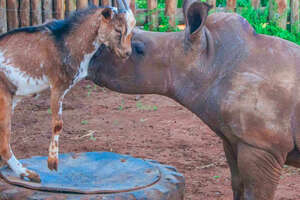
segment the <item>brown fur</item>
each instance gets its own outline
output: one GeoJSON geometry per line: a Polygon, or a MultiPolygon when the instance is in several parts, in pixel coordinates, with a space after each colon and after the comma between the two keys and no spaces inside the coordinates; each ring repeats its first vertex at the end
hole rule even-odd
{"type": "MultiPolygon", "coordinates": [[[[131,47],[130,40],[132,33],[125,34],[128,28],[125,13],[116,13],[110,8],[93,8],[73,14],[71,18],[64,21],[52,21],[46,24],[36,27],[19,29],[0,36],[0,50],[2,62],[0,66],[0,120],[0,155],[6,162],[13,156],[10,152],[9,141],[11,130],[11,114],[12,102],[15,97],[20,98],[24,95],[34,95],[30,90],[27,94],[23,94],[20,90],[21,85],[15,85],[12,75],[27,78],[26,84],[36,81],[36,87],[42,87],[37,84],[39,80],[43,80],[47,77],[51,91],[52,131],[52,137],[49,152],[48,167],[52,170],[57,170],[58,166],[58,159],[56,154],[58,149],[58,136],[61,132],[63,128],[63,123],[60,111],[63,98],[66,93],[74,84],[85,76],[84,71],[84,63],[87,67],[89,60],[85,60],[87,56],[96,50],[95,43],[99,45],[106,45],[117,55],[123,59],[128,57],[131,53],[131,47]],[[15,68],[23,74],[16,74],[15,68]]],[[[22,173],[20,177],[26,177],[33,181],[39,181],[38,175],[34,172],[27,170],[26,173],[22,173]]]]}

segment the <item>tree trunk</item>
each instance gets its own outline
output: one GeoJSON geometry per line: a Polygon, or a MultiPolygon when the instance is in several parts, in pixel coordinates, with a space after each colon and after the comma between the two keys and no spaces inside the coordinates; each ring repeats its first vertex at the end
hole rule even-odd
{"type": "Polygon", "coordinates": [[[6,15],[7,17],[6,8],[6,0],[0,0],[0,33],[5,33],[7,30],[7,19],[6,15]]]}
{"type": "Polygon", "coordinates": [[[7,0],[7,29],[10,30],[14,29],[19,27],[18,12],[18,1],[16,0],[7,0]]]}
{"type": "Polygon", "coordinates": [[[269,0],[269,4],[270,14],[269,18],[277,23],[280,28],[286,29],[287,15],[287,0],[269,0]]]}
{"type": "Polygon", "coordinates": [[[299,33],[300,31],[300,27],[299,10],[299,0],[291,0],[291,31],[295,33],[299,33]]]}
{"type": "Polygon", "coordinates": [[[260,5],[260,0],[251,0],[251,4],[255,9],[259,9],[260,5]]]}
{"type": "Polygon", "coordinates": [[[168,23],[169,21],[170,29],[170,30],[174,30],[176,27],[176,23],[175,19],[176,13],[177,4],[177,0],[166,0],[165,16],[168,16],[169,18],[168,23]]]}
{"type": "Polygon", "coordinates": [[[158,25],[158,17],[157,4],[157,0],[147,0],[148,2],[148,11],[152,11],[149,13],[152,13],[148,17],[149,26],[150,30],[154,30],[158,25]]]}
{"type": "Polygon", "coordinates": [[[39,0],[31,0],[31,25],[37,25],[42,23],[41,6],[41,1],[39,0]]]}
{"type": "Polygon", "coordinates": [[[42,21],[45,22],[51,20],[53,17],[53,11],[52,13],[53,5],[53,1],[51,0],[43,0],[42,3],[42,21]]]}
{"type": "Polygon", "coordinates": [[[54,17],[57,19],[64,19],[64,1],[62,0],[53,0],[54,12],[54,17]]]}
{"type": "Polygon", "coordinates": [[[20,7],[19,15],[20,17],[20,27],[30,26],[30,0],[21,0],[20,3],[19,7],[20,7]]]}
{"type": "Polygon", "coordinates": [[[88,7],[88,0],[77,0],[77,10],[82,9],[88,7]]]}
{"type": "Polygon", "coordinates": [[[90,0],[89,2],[94,5],[97,6],[99,6],[99,0],[90,0]]]}
{"type": "Polygon", "coordinates": [[[207,0],[207,3],[212,6],[213,6],[213,9],[217,8],[216,7],[216,0],[207,0]]]}
{"type": "Polygon", "coordinates": [[[235,12],[236,8],[236,0],[227,0],[227,6],[226,4],[227,10],[234,12],[235,12]]]}
{"type": "Polygon", "coordinates": [[[136,7],[135,2],[136,4],[135,0],[131,0],[129,6],[130,4],[130,8],[135,16],[136,13],[136,7]]]}
{"type": "Polygon", "coordinates": [[[70,15],[72,12],[76,10],[76,0],[65,0],[65,4],[66,8],[65,11],[65,15],[66,17],[70,15]]]}
{"type": "Polygon", "coordinates": [[[101,0],[101,6],[109,6],[110,4],[110,0],[101,0]]]}

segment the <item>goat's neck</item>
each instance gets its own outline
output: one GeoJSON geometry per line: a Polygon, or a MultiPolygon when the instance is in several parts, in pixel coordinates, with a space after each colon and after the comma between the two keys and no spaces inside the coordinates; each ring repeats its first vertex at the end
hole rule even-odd
{"type": "Polygon", "coordinates": [[[68,64],[74,71],[76,73],[83,68],[87,68],[87,66],[94,53],[95,53],[100,44],[96,42],[98,30],[100,25],[99,26],[99,21],[93,19],[87,18],[87,20],[86,18],[82,24],[81,24],[72,32],[65,38],[65,45],[68,52],[67,53],[70,59],[67,59],[66,64],[68,64]]]}

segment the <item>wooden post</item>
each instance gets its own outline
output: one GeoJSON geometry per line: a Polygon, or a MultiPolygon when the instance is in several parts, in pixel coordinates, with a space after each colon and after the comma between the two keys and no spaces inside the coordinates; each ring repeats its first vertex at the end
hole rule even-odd
{"type": "Polygon", "coordinates": [[[299,33],[300,31],[300,27],[299,10],[299,0],[291,0],[291,31],[295,33],[299,33]]]}
{"type": "Polygon", "coordinates": [[[7,0],[7,29],[10,30],[14,29],[19,27],[18,12],[18,1],[16,0],[7,0]]]}
{"type": "Polygon", "coordinates": [[[76,9],[76,0],[65,0],[65,7],[66,5],[65,13],[65,17],[69,16],[71,12],[75,11],[76,9]]]}
{"type": "Polygon", "coordinates": [[[147,0],[148,6],[148,11],[151,11],[149,16],[148,17],[148,23],[150,24],[149,26],[150,30],[154,30],[158,25],[158,11],[156,10],[157,8],[157,0],[147,0]]]}
{"type": "Polygon", "coordinates": [[[45,22],[51,20],[53,17],[53,11],[52,13],[53,5],[53,1],[51,0],[43,0],[42,3],[42,21],[45,22]]]}
{"type": "Polygon", "coordinates": [[[131,9],[133,14],[135,15],[136,13],[136,7],[135,2],[136,4],[135,0],[131,0],[129,4],[130,5],[130,9],[131,9]]]}
{"type": "Polygon", "coordinates": [[[226,6],[227,10],[234,12],[235,12],[236,8],[236,0],[227,0],[227,5],[226,6]]]}
{"type": "Polygon", "coordinates": [[[77,0],[77,10],[82,9],[88,7],[88,0],[77,0]]]}
{"type": "Polygon", "coordinates": [[[42,23],[41,6],[41,1],[39,0],[31,0],[31,25],[37,25],[42,23]]]}
{"type": "Polygon", "coordinates": [[[216,0],[207,0],[207,3],[212,6],[213,6],[213,9],[217,8],[216,7],[216,0]]]}
{"type": "Polygon", "coordinates": [[[7,18],[6,15],[7,17],[6,13],[7,15],[6,10],[6,0],[0,0],[0,34],[3,33],[5,33],[7,30],[7,18]]]}
{"type": "Polygon", "coordinates": [[[99,6],[99,0],[89,0],[90,3],[96,6],[99,6]]]}
{"type": "Polygon", "coordinates": [[[53,7],[54,17],[57,19],[64,19],[64,0],[53,0],[53,4],[54,8],[53,7]]]}
{"type": "Polygon", "coordinates": [[[20,3],[19,15],[20,17],[20,26],[22,27],[26,26],[30,26],[30,0],[21,0],[20,3]]]}
{"type": "Polygon", "coordinates": [[[260,5],[260,0],[251,0],[251,4],[254,9],[259,9],[260,5]]]}
{"type": "Polygon", "coordinates": [[[269,0],[269,6],[270,12],[269,18],[274,21],[277,22],[278,26],[284,29],[286,29],[287,15],[287,0],[269,0]]]}
{"type": "Polygon", "coordinates": [[[165,16],[169,17],[169,20],[168,21],[170,26],[170,30],[175,29],[176,27],[176,23],[175,19],[177,4],[177,0],[166,0],[165,16]]]}
{"type": "Polygon", "coordinates": [[[109,6],[110,4],[110,0],[101,0],[101,6],[109,6]]]}

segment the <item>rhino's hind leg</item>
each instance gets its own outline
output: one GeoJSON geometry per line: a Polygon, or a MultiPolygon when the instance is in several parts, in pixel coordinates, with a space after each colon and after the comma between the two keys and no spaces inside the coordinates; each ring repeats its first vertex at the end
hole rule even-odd
{"type": "Polygon", "coordinates": [[[279,163],[275,156],[268,152],[248,145],[243,143],[238,145],[238,166],[241,177],[244,185],[244,200],[270,200],[274,199],[275,191],[279,182],[282,166],[283,168],[283,163],[279,163]]]}
{"type": "Polygon", "coordinates": [[[39,182],[40,182],[40,180],[39,175],[34,172],[27,169],[17,160],[12,151],[10,146],[11,126],[12,104],[12,96],[11,94],[4,85],[0,83],[0,156],[16,174],[22,178],[27,178],[32,181],[39,182]]]}
{"type": "Polygon", "coordinates": [[[243,200],[243,194],[244,188],[239,172],[237,160],[237,154],[236,149],[235,149],[225,140],[223,140],[223,146],[225,153],[228,165],[229,165],[231,174],[231,181],[233,193],[233,200],[243,200]]]}
{"type": "Polygon", "coordinates": [[[295,167],[300,168],[300,152],[296,149],[295,148],[292,152],[288,153],[287,159],[285,164],[290,165],[295,167]]]}

